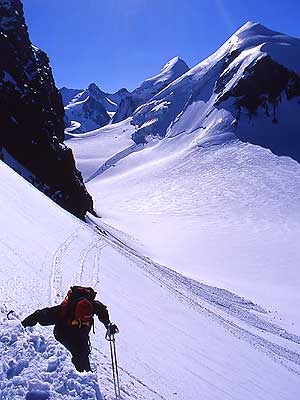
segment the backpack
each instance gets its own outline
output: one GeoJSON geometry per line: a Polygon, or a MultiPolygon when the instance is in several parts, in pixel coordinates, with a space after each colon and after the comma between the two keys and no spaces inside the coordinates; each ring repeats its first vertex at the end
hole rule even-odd
{"type": "Polygon", "coordinates": [[[86,326],[91,327],[94,323],[93,314],[94,316],[94,300],[97,293],[90,287],[72,286],[68,292],[64,300],[61,304],[61,315],[62,319],[66,321],[67,325],[72,326],[76,326],[79,328],[86,326]]]}

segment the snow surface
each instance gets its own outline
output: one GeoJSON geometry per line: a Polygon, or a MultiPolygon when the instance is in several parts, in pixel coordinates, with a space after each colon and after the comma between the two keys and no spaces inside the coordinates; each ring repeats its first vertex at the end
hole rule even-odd
{"type": "Polygon", "coordinates": [[[275,316],[252,302],[225,291],[199,283],[157,264],[132,247],[133,241],[125,235],[107,227],[100,220],[90,217],[91,228],[61,209],[4,164],[0,163],[2,182],[0,201],[5,213],[1,214],[2,229],[0,239],[0,286],[1,290],[0,349],[1,353],[0,376],[1,399],[102,399],[114,399],[108,348],[104,338],[104,330],[100,324],[96,324],[96,335],[92,335],[92,359],[93,373],[79,374],[74,370],[67,352],[53,339],[50,327],[22,328],[18,319],[7,320],[6,313],[13,309],[17,316],[23,317],[37,308],[59,303],[63,298],[69,286],[76,283],[95,286],[102,301],[109,305],[111,317],[120,327],[117,343],[122,399],[199,399],[246,399],[250,397],[258,399],[295,399],[298,394],[300,366],[298,350],[300,338],[270,321],[275,316]]]}
{"type": "Polygon", "coordinates": [[[77,166],[83,173],[85,180],[89,180],[94,176],[98,176],[98,173],[114,166],[115,162],[138,148],[130,137],[134,131],[134,127],[130,124],[131,120],[130,118],[121,123],[113,124],[107,126],[88,133],[78,134],[72,135],[69,131],[67,136],[72,138],[67,141],[69,147],[71,147],[76,154],[81,153],[77,166]],[[101,145],[99,147],[99,137],[101,141],[101,145]]]}
{"type": "MultiPolygon", "coordinates": [[[[192,134],[185,137],[178,136],[160,141],[117,162],[114,167],[103,172],[87,184],[95,200],[97,213],[108,223],[135,238],[137,248],[145,254],[187,276],[208,284],[228,289],[259,302],[269,309],[278,312],[290,329],[299,329],[298,310],[300,306],[299,286],[300,278],[297,266],[300,261],[297,238],[300,228],[298,220],[299,210],[299,164],[286,157],[278,158],[269,151],[253,145],[240,143],[229,132],[197,142],[188,148],[183,148],[183,140],[196,141],[192,134]],[[223,144],[224,136],[227,142],[231,137],[231,142],[223,144]]],[[[84,173],[84,158],[88,152],[88,146],[91,140],[87,136],[74,153],[79,159],[78,165],[84,173]]],[[[106,143],[97,135],[98,146],[104,153],[106,143]]],[[[88,160],[94,163],[96,170],[97,160],[88,160]]]]}

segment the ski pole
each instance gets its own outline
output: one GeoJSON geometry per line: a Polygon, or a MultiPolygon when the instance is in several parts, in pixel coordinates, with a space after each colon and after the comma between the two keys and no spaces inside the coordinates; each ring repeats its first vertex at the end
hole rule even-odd
{"type": "MultiPolygon", "coordinates": [[[[116,399],[118,399],[120,395],[120,391],[119,378],[118,370],[117,357],[115,339],[114,334],[110,334],[109,329],[108,330],[105,337],[109,342],[110,344],[110,350],[112,367],[112,371],[114,386],[115,395],[116,399]]],[[[115,332],[118,333],[118,331],[115,332]]]]}
{"type": "Polygon", "coordinates": [[[114,336],[113,338],[113,350],[115,362],[116,379],[117,385],[117,390],[119,397],[120,395],[120,389],[119,382],[118,365],[117,361],[116,344],[114,336]]]}
{"type": "Polygon", "coordinates": [[[118,369],[116,355],[115,340],[114,337],[111,341],[110,339],[110,348],[112,363],[112,369],[113,375],[114,387],[116,399],[120,396],[119,378],[118,373],[118,369]]]}

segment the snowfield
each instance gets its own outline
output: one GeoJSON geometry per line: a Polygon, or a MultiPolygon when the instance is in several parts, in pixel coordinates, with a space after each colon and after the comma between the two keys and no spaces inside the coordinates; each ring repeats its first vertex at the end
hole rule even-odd
{"type": "MultiPolygon", "coordinates": [[[[287,158],[278,158],[266,150],[247,144],[235,143],[216,148],[212,151],[205,149],[196,150],[188,156],[183,155],[180,159],[170,160],[136,171],[92,181],[89,185],[89,189],[97,200],[96,208],[105,221],[134,237],[140,250],[145,254],[187,276],[209,284],[228,289],[243,296],[252,298],[274,311],[283,312],[289,321],[289,326],[300,328],[297,312],[300,303],[299,290],[300,278],[298,269],[299,257],[297,238],[300,229],[299,222],[299,164],[287,158]]],[[[131,156],[138,157],[139,152],[131,156]]]]}
{"type": "Polygon", "coordinates": [[[104,339],[104,329],[96,323],[96,335],[92,335],[92,357],[93,373],[77,374],[65,349],[53,339],[50,327],[22,328],[19,319],[39,307],[59,303],[71,284],[92,284],[99,293],[99,298],[109,305],[111,318],[120,325],[120,333],[117,339],[122,399],[198,399],[246,399],[250,396],[259,399],[296,399],[299,385],[300,362],[298,349],[300,338],[271,321],[273,315],[260,306],[226,291],[199,283],[158,264],[134,249],[125,235],[116,236],[116,232],[101,223],[100,228],[94,225],[100,222],[90,217],[91,228],[65,212],[2,163],[0,167],[3,184],[0,198],[7,211],[0,217],[5,230],[1,230],[1,322],[0,339],[1,361],[0,377],[1,399],[110,399],[114,398],[108,347],[104,339]],[[6,316],[8,310],[15,310],[10,321],[6,316]]]}

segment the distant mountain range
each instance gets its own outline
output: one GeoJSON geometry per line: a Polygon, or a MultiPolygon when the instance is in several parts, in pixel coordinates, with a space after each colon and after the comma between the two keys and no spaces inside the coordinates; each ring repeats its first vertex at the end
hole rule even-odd
{"type": "Polygon", "coordinates": [[[184,132],[188,134],[197,130],[202,141],[210,142],[218,131],[218,140],[233,137],[269,148],[275,153],[281,155],[288,155],[300,162],[299,110],[300,84],[300,40],[271,30],[257,23],[248,22],[235,33],[212,55],[191,69],[178,57],[173,58],[164,66],[159,74],[146,80],[130,94],[125,88],[113,95],[102,92],[94,83],[84,91],[62,88],[61,92],[64,100],[68,132],[79,133],[94,130],[107,124],[119,122],[129,117],[135,128],[132,138],[136,144],[148,142],[147,136],[172,137],[184,132]]]}
{"type": "Polygon", "coordinates": [[[271,30],[257,23],[248,22],[224,43],[219,50],[171,83],[133,113],[132,123],[136,130],[132,139],[137,143],[147,143],[147,136],[170,137],[197,132],[199,146],[214,141],[227,141],[235,138],[271,149],[276,154],[290,156],[300,162],[300,138],[299,131],[300,121],[299,106],[300,90],[300,40],[271,30]]]}
{"type": "MultiPolygon", "coordinates": [[[[300,163],[300,137],[299,133],[300,119],[300,40],[269,29],[258,23],[247,22],[226,41],[217,51],[194,67],[189,70],[184,62],[177,58],[170,61],[156,77],[146,80],[142,85],[120,101],[119,106],[108,126],[102,128],[91,135],[85,134],[85,139],[78,142],[67,141],[67,144],[73,148],[77,164],[88,182],[126,158],[128,167],[131,160],[139,158],[142,166],[144,153],[147,160],[159,157],[168,157],[170,153],[186,151],[188,153],[212,146],[221,145],[234,141],[248,142],[271,150],[274,154],[288,156],[300,163]],[[137,151],[141,153],[132,158],[131,154],[137,151]],[[142,153],[149,146],[153,151],[142,153]],[[94,169],[92,160],[97,161],[94,169]],[[161,147],[156,143],[162,141],[161,147]]],[[[70,133],[70,137],[77,135],[70,133]]]]}
{"type": "Polygon", "coordinates": [[[135,110],[141,105],[145,103],[189,69],[186,63],[176,56],[164,66],[158,75],[145,80],[141,85],[132,92],[128,92],[127,89],[123,88],[112,94],[103,92],[95,83],[90,84],[87,89],[69,89],[65,87],[60,89],[65,109],[65,123],[67,132],[81,133],[97,129],[109,123],[114,123],[119,122],[132,115],[135,110]]]}
{"type": "Polygon", "coordinates": [[[86,132],[96,129],[109,123],[116,112],[122,100],[128,96],[129,96],[129,92],[124,88],[113,94],[103,92],[95,83],[91,83],[88,88],[83,90],[77,89],[69,89],[65,87],[61,88],[60,91],[65,109],[65,120],[66,130],[70,132],[86,132]]]}

